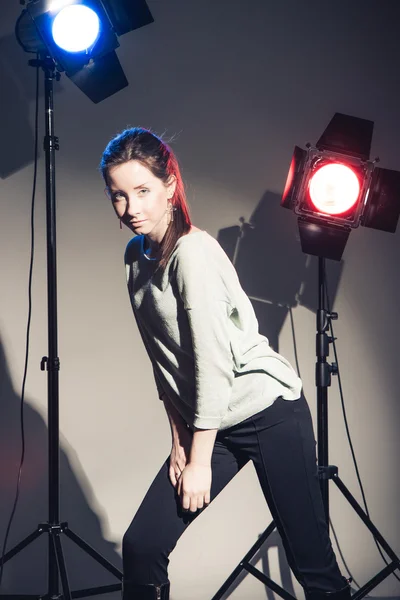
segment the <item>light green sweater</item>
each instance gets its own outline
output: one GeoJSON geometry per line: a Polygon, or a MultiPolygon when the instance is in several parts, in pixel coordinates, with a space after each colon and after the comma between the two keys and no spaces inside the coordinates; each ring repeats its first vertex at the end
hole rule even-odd
{"type": "Polygon", "coordinates": [[[179,238],[163,274],[155,272],[157,262],[147,258],[143,249],[144,235],[137,236],[130,241],[126,250],[125,259],[128,288],[135,317],[144,343],[152,363],[159,396],[164,392],[189,426],[201,429],[226,429],[270,406],[279,395],[288,400],[296,400],[300,395],[302,384],[289,362],[271,348],[267,338],[258,333],[258,323],[251,302],[241,287],[235,268],[218,242],[205,231],[197,231],[179,238]]]}

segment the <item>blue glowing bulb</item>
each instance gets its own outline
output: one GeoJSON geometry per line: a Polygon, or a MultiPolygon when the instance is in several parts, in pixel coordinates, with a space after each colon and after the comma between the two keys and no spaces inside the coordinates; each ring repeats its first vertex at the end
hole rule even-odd
{"type": "Polygon", "coordinates": [[[70,52],[81,52],[91,47],[95,42],[99,35],[100,29],[100,22],[98,16],[93,10],[82,4],[78,4],[65,7],[58,13],[53,22],[52,31],[54,42],[63,50],[70,52]]]}

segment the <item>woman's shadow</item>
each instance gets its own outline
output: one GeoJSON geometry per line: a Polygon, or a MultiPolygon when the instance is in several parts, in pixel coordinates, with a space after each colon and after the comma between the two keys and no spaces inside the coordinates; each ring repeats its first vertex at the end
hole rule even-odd
{"type": "MultiPolygon", "coordinates": [[[[39,524],[48,522],[48,456],[47,447],[48,429],[42,417],[27,400],[24,404],[25,457],[22,473],[19,498],[8,541],[6,552],[12,549],[27,536],[37,530],[39,524]]],[[[2,547],[15,497],[19,464],[21,455],[20,397],[13,387],[3,346],[0,338],[0,479],[1,483],[0,506],[0,537],[2,547]]],[[[80,482],[73,470],[65,449],[60,448],[60,520],[68,523],[69,528],[89,544],[107,560],[121,571],[121,559],[115,548],[115,544],[104,538],[100,520],[90,505],[91,492],[89,483],[84,480],[83,472],[79,473],[80,482]]],[[[48,534],[44,533],[4,564],[1,595],[37,594],[41,596],[47,593],[47,564],[48,534]]],[[[61,537],[71,591],[118,584],[118,580],[65,536],[61,537]]],[[[115,598],[115,594],[106,594],[101,598],[115,598]]],[[[79,464],[74,455],[73,462],[79,464]]],[[[71,448],[67,451],[71,458],[71,448]]]]}

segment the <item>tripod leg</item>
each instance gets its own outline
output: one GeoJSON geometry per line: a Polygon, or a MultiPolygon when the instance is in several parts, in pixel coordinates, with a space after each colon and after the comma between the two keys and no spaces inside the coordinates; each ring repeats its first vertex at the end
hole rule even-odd
{"type": "Polygon", "coordinates": [[[60,576],[62,587],[64,600],[72,600],[72,598],[69,586],[67,573],[64,556],[61,543],[61,540],[58,532],[51,532],[51,536],[56,557],[58,569],[60,576]]]}
{"type": "Polygon", "coordinates": [[[394,552],[367,515],[340,479],[336,473],[332,479],[345,497],[370,531],[388,555],[398,566],[394,568],[398,568],[400,563],[399,558],[394,552]]]}
{"type": "Polygon", "coordinates": [[[36,539],[45,531],[39,527],[36,531],[29,535],[17,545],[12,549],[4,555],[3,564],[4,564],[36,539]]]}
{"type": "Polygon", "coordinates": [[[340,479],[337,473],[335,473],[332,479],[350,504],[383,549],[392,560],[393,561],[371,579],[353,595],[354,600],[360,600],[382,581],[397,569],[400,569],[400,560],[391,548],[367,515],[340,479]]]}
{"type": "Polygon", "coordinates": [[[353,600],[359,600],[371,592],[375,587],[392,573],[397,568],[400,568],[400,561],[398,561],[397,566],[393,563],[387,566],[378,573],[359,589],[352,597],[353,600]]]}
{"type": "Polygon", "coordinates": [[[122,581],[123,573],[108,561],[100,554],[95,550],[86,542],[67,527],[64,527],[63,533],[67,536],[76,544],[107,570],[112,573],[115,577],[121,581],[122,581]]]}
{"type": "Polygon", "coordinates": [[[59,598],[59,570],[57,562],[57,557],[54,543],[53,539],[53,535],[49,528],[48,545],[48,596],[50,599],[55,598],[59,598]]]}
{"type": "Polygon", "coordinates": [[[225,593],[231,586],[238,577],[243,570],[243,569],[250,570],[251,566],[249,562],[254,556],[259,549],[276,528],[275,522],[273,520],[268,527],[254,544],[234,570],[223,584],[212,598],[212,600],[220,600],[225,593]]]}

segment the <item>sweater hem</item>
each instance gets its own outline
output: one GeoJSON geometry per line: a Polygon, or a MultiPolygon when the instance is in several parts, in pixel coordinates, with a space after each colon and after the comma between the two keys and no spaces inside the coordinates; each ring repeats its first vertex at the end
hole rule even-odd
{"type": "Polygon", "coordinates": [[[197,428],[198,429],[219,429],[219,427],[222,421],[222,418],[216,417],[200,417],[196,416],[193,420],[193,427],[197,428]]]}

